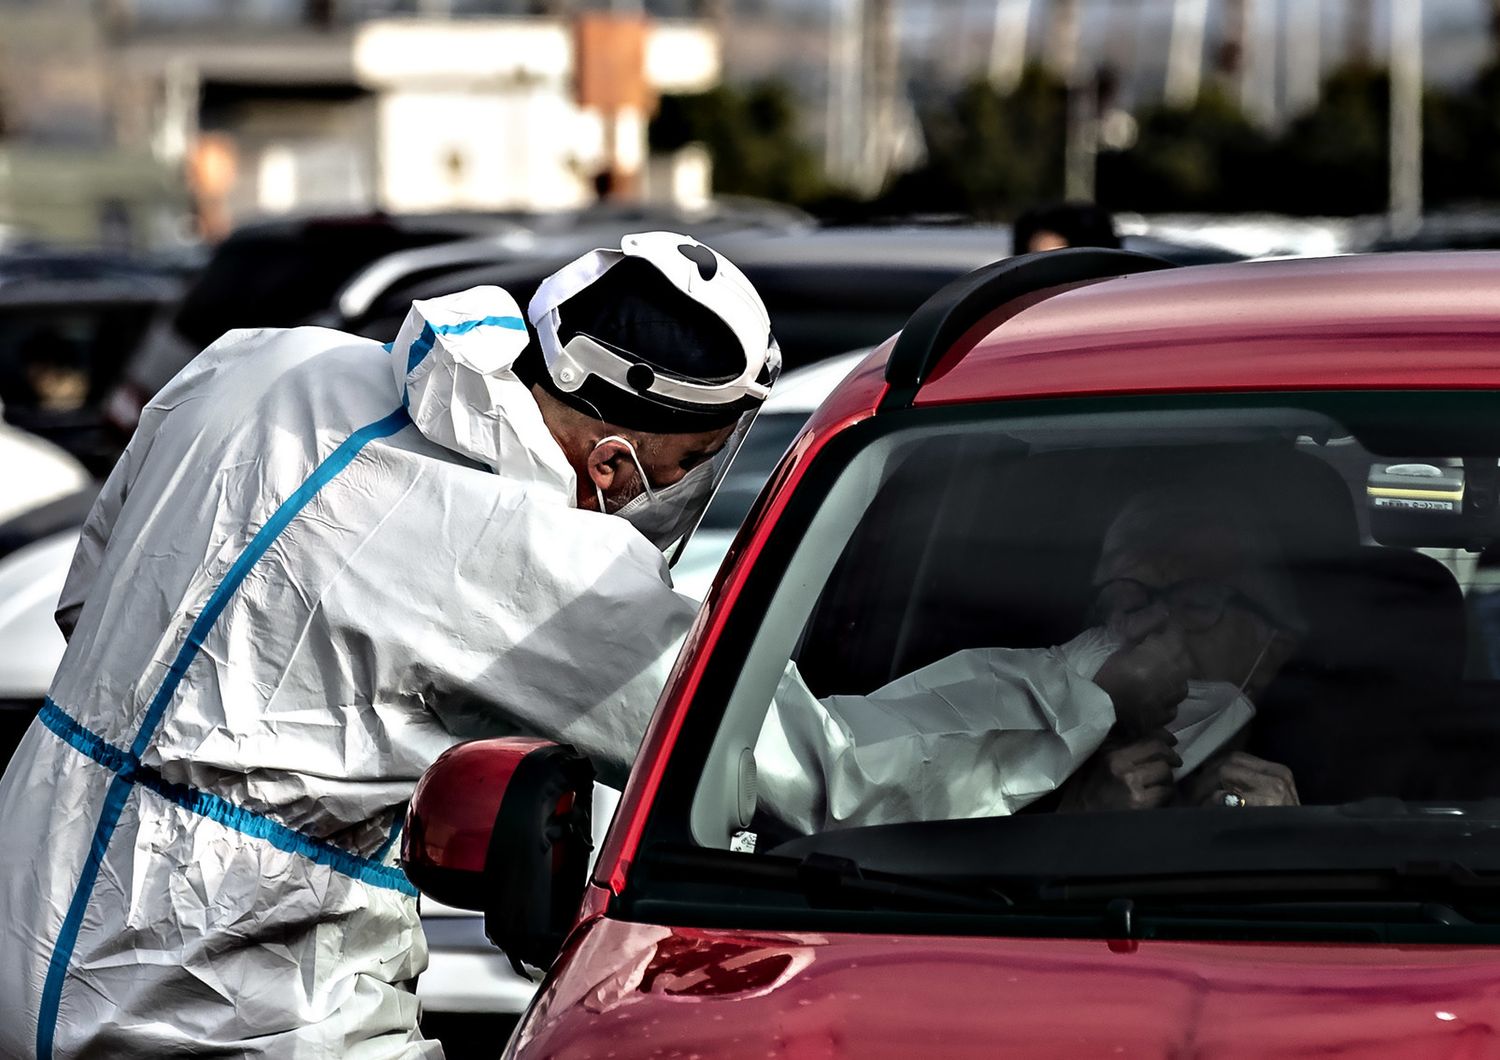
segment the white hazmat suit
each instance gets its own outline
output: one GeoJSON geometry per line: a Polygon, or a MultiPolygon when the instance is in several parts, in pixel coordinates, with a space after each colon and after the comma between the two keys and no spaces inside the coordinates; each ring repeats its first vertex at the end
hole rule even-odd
{"type": "Polygon", "coordinates": [[[622,774],[696,606],[668,589],[664,557],[624,520],[576,508],[574,475],[511,365],[527,340],[514,300],[495,288],[417,304],[393,347],[321,329],[232,332],[201,355],[148,406],[137,434],[87,523],[59,608],[73,635],[42,715],[27,733],[0,785],[0,1055],[150,1057],[191,1054],[374,1058],[442,1055],[416,1037],[417,999],[404,986],[426,963],[413,888],[395,864],[396,828],[418,776],[443,749],[467,737],[528,731],[566,741],[622,774]]]}

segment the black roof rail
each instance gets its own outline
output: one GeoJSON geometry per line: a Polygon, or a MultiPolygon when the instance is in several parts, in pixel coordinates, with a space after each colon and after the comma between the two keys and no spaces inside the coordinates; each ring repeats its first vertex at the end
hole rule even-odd
{"type": "Polygon", "coordinates": [[[1173,263],[1151,255],[1104,248],[1079,247],[1026,254],[1008,258],[980,268],[946,285],[915,310],[897,340],[886,365],[886,380],[890,388],[880,409],[909,407],[920,385],[953,343],[988,314],[1014,299],[1052,287],[1174,267],[1173,263]]]}

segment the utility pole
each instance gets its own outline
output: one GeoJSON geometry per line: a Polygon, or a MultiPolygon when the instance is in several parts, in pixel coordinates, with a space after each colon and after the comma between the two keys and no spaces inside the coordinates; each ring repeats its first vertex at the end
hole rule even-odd
{"type": "Polygon", "coordinates": [[[1371,60],[1372,19],[1371,0],[1343,0],[1345,7],[1344,47],[1345,53],[1345,64],[1353,66],[1367,66],[1371,60]]]}
{"type": "Polygon", "coordinates": [[[1286,22],[1286,84],[1285,105],[1287,114],[1295,115],[1313,108],[1320,100],[1322,75],[1321,38],[1322,0],[1282,0],[1286,22]]]}
{"type": "Polygon", "coordinates": [[[1264,128],[1274,128],[1279,124],[1278,67],[1281,53],[1279,45],[1281,38],[1280,7],[1276,0],[1246,0],[1245,60],[1241,86],[1242,104],[1249,115],[1264,128]],[[1256,15],[1260,15],[1261,25],[1256,24],[1256,15]]]}
{"type": "Polygon", "coordinates": [[[1046,43],[1046,63],[1053,73],[1065,83],[1071,84],[1078,69],[1080,26],[1079,0],[1051,0],[1046,43]]]}
{"type": "Polygon", "coordinates": [[[1064,196],[1067,200],[1093,202],[1096,196],[1097,157],[1099,138],[1099,120],[1100,86],[1097,74],[1089,78],[1077,77],[1069,87],[1067,97],[1067,126],[1064,150],[1064,196]]]}
{"type": "Polygon", "coordinates": [[[864,0],[833,0],[829,5],[828,98],[826,116],[825,165],[827,172],[837,180],[852,185],[858,182],[859,154],[862,104],[860,55],[864,0]]]}
{"type": "Polygon", "coordinates": [[[1422,0],[1402,0],[1391,8],[1390,127],[1390,185],[1389,224],[1394,235],[1412,235],[1420,227],[1423,205],[1422,143],[1423,45],[1422,0]]]}
{"type": "Polygon", "coordinates": [[[1204,44],[1208,13],[1208,0],[1175,0],[1172,19],[1164,96],[1170,106],[1182,108],[1191,107],[1197,100],[1201,86],[1204,44]]]}
{"type": "Polygon", "coordinates": [[[864,0],[864,18],[862,49],[866,112],[865,135],[862,156],[862,185],[871,194],[878,192],[888,178],[895,156],[895,111],[900,79],[895,0],[864,0]]]}
{"type": "Polygon", "coordinates": [[[995,0],[987,81],[999,92],[1008,93],[1016,87],[1023,74],[1026,60],[1027,40],[1032,5],[1031,0],[995,0]]]}
{"type": "Polygon", "coordinates": [[[1224,90],[1244,108],[1250,104],[1248,49],[1251,26],[1250,0],[1223,0],[1223,29],[1216,62],[1217,71],[1224,90]]]}

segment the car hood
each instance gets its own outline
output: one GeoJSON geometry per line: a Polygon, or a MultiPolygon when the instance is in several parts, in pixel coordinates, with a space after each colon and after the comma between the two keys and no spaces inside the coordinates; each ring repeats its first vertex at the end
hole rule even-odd
{"type": "Polygon", "coordinates": [[[676,929],[598,920],[574,941],[513,1043],[523,1056],[611,1056],[820,1057],[1179,1055],[1245,1056],[1333,1055],[1446,1057],[1500,1055],[1500,949],[1425,946],[1169,942],[1114,943],[1085,940],[952,938],[676,929]]]}

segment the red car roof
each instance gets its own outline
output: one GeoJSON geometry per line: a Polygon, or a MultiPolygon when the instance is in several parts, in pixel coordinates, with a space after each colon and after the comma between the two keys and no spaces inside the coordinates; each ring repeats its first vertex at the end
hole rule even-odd
{"type": "Polygon", "coordinates": [[[989,314],[945,355],[914,398],[917,407],[1005,398],[1140,392],[1347,388],[1500,387],[1500,252],[1460,252],[1358,256],[1209,265],[1136,274],[1042,292],[1017,300],[989,314]]]}

